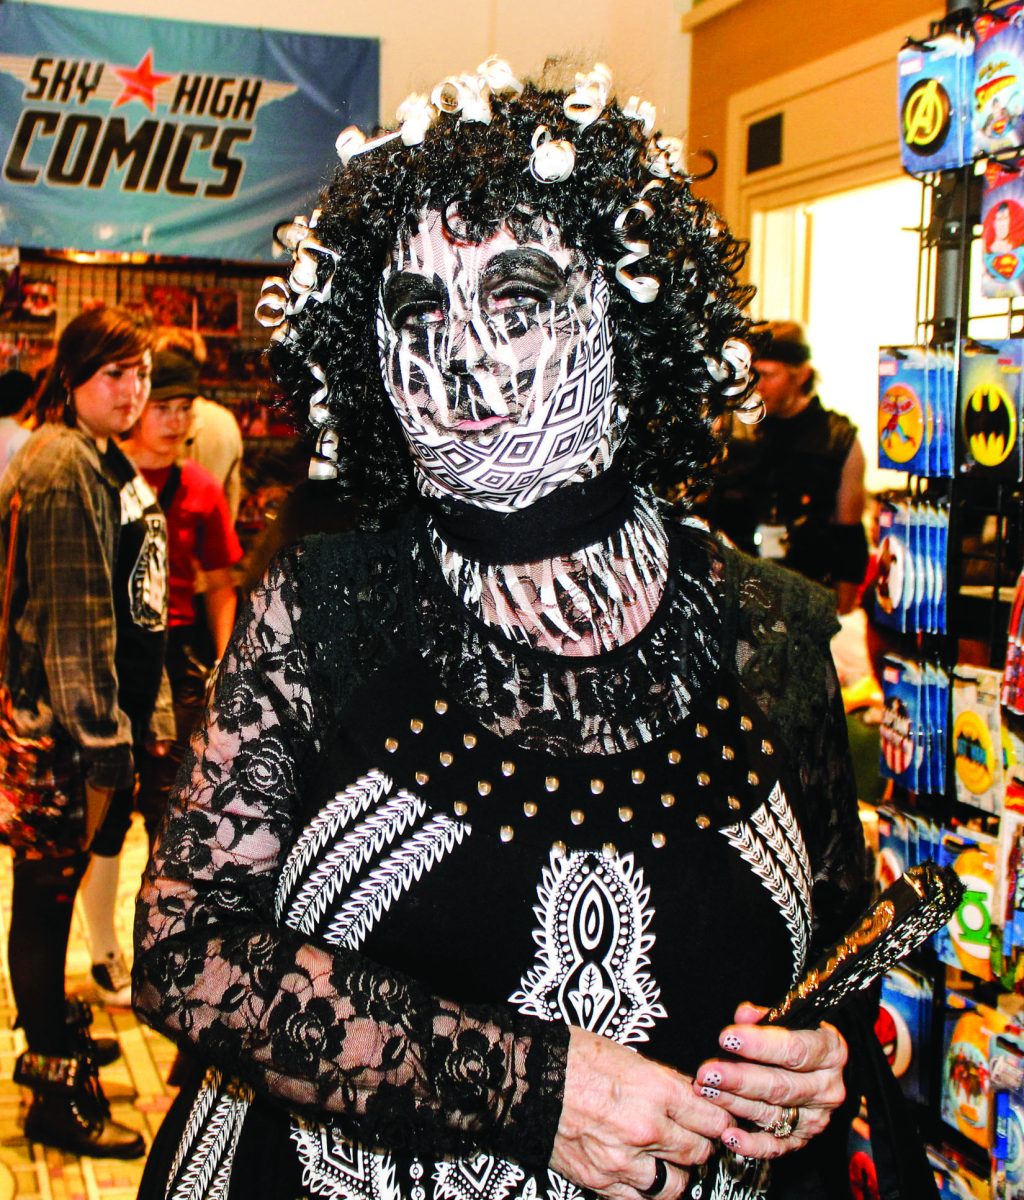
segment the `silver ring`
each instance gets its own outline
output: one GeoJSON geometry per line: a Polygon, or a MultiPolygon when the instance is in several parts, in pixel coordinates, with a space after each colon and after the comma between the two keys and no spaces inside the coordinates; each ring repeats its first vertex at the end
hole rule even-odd
{"type": "Polygon", "coordinates": [[[779,1120],[767,1126],[763,1127],[765,1132],[779,1139],[784,1139],[790,1137],[796,1129],[799,1119],[799,1109],[794,1106],[783,1109],[783,1113],[779,1120]]]}
{"type": "Polygon", "coordinates": [[[655,1174],[652,1182],[647,1188],[636,1188],[639,1194],[653,1200],[663,1191],[668,1181],[668,1171],[666,1163],[663,1159],[655,1157],[653,1160],[655,1165],[655,1174]]]}

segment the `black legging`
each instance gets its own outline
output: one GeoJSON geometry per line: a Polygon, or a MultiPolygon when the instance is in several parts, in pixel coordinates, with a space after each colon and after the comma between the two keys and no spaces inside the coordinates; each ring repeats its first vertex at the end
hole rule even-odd
{"type": "Polygon", "coordinates": [[[64,1057],[72,1052],[65,1010],[65,963],[75,897],[88,861],[88,854],[78,853],[68,857],[41,859],[15,859],[8,949],[11,984],[19,1021],[25,1033],[29,1050],[36,1053],[64,1057]]]}

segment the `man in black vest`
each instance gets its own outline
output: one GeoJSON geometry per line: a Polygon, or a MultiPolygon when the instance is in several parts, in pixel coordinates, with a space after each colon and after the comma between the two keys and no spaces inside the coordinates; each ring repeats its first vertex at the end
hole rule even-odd
{"type": "Polygon", "coordinates": [[[865,457],[854,426],[844,415],[825,409],[815,391],[816,376],[801,326],[793,322],[769,322],[755,354],[759,393],[764,405],[764,420],[747,425],[733,415],[726,430],[726,451],[704,511],[710,523],[725,532],[741,549],[779,562],[835,590],[840,613],[852,609],[867,563],[867,543],[863,525],[865,457]]]}

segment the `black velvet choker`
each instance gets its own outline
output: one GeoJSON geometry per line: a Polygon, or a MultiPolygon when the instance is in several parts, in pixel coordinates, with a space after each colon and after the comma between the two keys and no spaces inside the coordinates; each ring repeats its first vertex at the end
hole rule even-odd
{"type": "Polygon", "coordinates": [[[636,510],[636,494],[622,469],[614,464],[593,479],[559,488],[524,509],[510,513],[497,512],[448,498],[420,497],[437,532],[446,544],[465,558],[487,565],[529,563],[565,555],[605,539],[626,523],[636,510]]]}

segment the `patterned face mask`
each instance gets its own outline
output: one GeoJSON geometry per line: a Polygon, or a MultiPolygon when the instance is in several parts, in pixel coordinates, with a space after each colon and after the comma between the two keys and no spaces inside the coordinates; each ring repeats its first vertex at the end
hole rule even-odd
{"type": "Polygon", "coordinates": [[[621,436],[626,411],[616,400],[607,283],[580,252],[564,246],[557,228],[545,219],[535,218],[528,236],[521,241],[505,226],[480,243],[458,241],[437,211],[429,211],[411,238],[398,242],[382,278],[377,315],[377,336],[384,382],[411,449],[420,488],[427,495],[452,497],[501,512],[522,509],[564,483],[592,478],[610,464],[621,436]]]}

